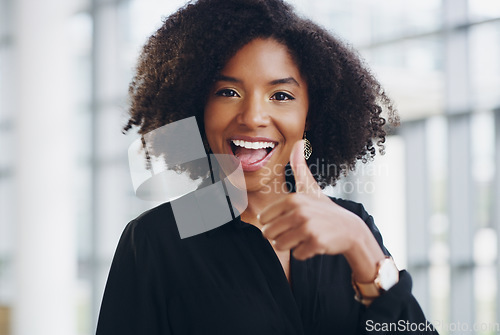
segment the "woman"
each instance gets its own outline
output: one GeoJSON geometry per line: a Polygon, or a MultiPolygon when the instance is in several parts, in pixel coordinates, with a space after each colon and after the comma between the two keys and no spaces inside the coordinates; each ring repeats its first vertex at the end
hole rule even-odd
{"type": "Polygon", "coordinates": [[[341,173],[353,168],[358,158],[366,162],[375,155],[374,141],[383,150],[385,119],[381,117],[382,107],[387,107],[390,123],[397,123],[397,117],[388,98],[355,53],[314,23],[300,18],[281,0],[200,0],[174,13],[149,40],[143,50],[134,80],[130,86],[131,116],[125,130],[137,125],[142,135],[169,123],[194,115],[200,128],[207,153],[233,155],[239,159],[246,183],[248,206],[236,219],[216,229],[185,239],[179,237],[171,205],[166,203],[141,215],[127,226],[122,236],[114,258],[102,304],[97,334],[359,334],[379,331],[433,333],[411,291],[411,280],[408,273],[397,270],[372,219],[360,204],[326,197],[321,191],[322,186],[335,183],[341,173]],[[326,168],[311,173],[304,157],[304,136],[314,148],[308,162],[321,160],[326,168]]]}

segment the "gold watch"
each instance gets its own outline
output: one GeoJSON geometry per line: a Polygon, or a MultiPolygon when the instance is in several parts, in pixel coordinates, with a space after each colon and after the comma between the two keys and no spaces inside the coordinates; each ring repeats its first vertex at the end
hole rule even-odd
{"type": "Polygon", "coordinates": [[[399,280],[399,272],[392,258],[393,257],[385,256],[387,257],[377,263],[377,273],[374,281],[367,283],[362,283],[356,282],[352,277],[352,283],[355,293],[355,299],[368,307],[373,300],[394,286],[399,280]]]}

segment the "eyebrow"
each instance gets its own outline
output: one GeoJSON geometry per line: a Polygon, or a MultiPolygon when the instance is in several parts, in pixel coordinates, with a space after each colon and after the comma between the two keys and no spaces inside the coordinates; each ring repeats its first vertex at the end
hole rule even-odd
{"type": "Polygon", "coordinates": [[[287,84],[293,84],[300,87],[299,83],[292,77],[287,77],[289,78],[277,79],[270,82],[270,85],[287,84]]]}
{"type": "MultiPolygon", "coordinates": [[[[282,84],[293,84],[300,87],[300,84],[292,77],[286,77],[288,78],[276,79],[271,81],[268,83],[272,86],[282,84]]],[[[233,77],[222,75],[218,75],[215,81],[224,81],[238,83],[243,82],[239,79],[233,77]]]]}
{"type": "Polygon", "coordinates": [[[243,82],[239,79],[233,77],[222,75],[218,75],[215,79],[216,83],[218,81],[224,81],[231,82],[239,83],[243,82]]]}

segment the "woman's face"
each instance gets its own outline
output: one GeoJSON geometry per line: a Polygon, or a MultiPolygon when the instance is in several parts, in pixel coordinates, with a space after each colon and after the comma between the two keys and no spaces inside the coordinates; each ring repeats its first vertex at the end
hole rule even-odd
{"type": "Polygon", "coordinates": [[[289,160],[291,150],[294,143],[302,138],[308,109],[308,97],[307,84],[285,46],[272,39],[255,39],[240,49],[228,62],[219,75],[210,93],[205,109],[204,119],[206,136],[213,153],[234,155],[240,160],[245,176],[247,191],[258,191],[273,181],[285,182],[284,169],[289,160]]]}

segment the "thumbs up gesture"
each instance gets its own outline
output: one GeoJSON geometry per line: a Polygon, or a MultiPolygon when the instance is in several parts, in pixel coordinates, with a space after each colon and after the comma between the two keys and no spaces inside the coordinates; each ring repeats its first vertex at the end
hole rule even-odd
{"type": "Polygon", "coordinates": [[[293,256],[301,261],[318,254],[344,254],[351,266],[357,280],[372,280],[375,274],[375,265],[377,261],[384,258],[382,251],[366,224],[356,215],[333,202],[324,194],[312,175],[303,156],[304,143],[301,139],[293,147],[290,158],[290,164],[294,173],[296,185],[296,193],[291,193],[266,207],[258,216],[264,237],[268,239],[276,250],[286,250],[293,249],[293,256]]]}

